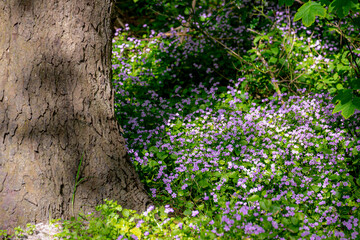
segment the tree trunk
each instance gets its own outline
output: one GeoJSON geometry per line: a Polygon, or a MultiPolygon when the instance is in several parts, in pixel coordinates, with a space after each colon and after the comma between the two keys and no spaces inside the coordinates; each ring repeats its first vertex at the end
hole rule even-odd
{"type": "Polygon", "coordinates": [[[112,32],[110,19],[112,4],[112,0],[0,0],[0,229],[8,229],[15,226],[46,221],[50,218],[67,218],[72,215],[72,207],[71,203],[78,167],[83,154],[80,177],[86,179],[76,187],[74,207],[76,213],[80,211],[89,212],[105,198],[116,200],[125,207],[143,211],[151,202],[133,167],[126,150],[124,138],[120,134],[120,129],[114,116],[114,95],[111,85],[111,48],[112,32]]]}

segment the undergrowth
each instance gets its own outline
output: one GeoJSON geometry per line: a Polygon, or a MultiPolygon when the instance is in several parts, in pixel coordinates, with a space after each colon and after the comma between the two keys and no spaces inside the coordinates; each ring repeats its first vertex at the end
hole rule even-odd
{"type": "MultiPolygon", "coordinates": [[[[123,208],[114,201],[108,200],[96,208],[100,215],[82,214],[73,219],[59,221],[64,229],[57,237],[76,239],[341,239],[359,239],[360,171],[360,116],[359,111],[347,119],[333,112],[334,106],[331,101],[335,93],[349,88],[357,79],[352,57],[349,51],[331,31],[337,30],[323,20],[316,20],[318,25],[309,28],[291,20],[295,12],[290,8],[281,8],[268,1],[259,1],[260,6],[248,8],[247,1],[233,5],[212,2],[198,6],[196,14],[191,15],[187,1],[177,1],[170,5],[149,1],[147,7],[156,19],[150,25],[142,24],[117,30],[113,45],[113,85],[116,91],[116,115],[123,129],[129,153],[139,175],[155,204],[142,213],[123,208]]],[[[341,27],[352,39],[353,53],[359,56],[356,27],[345,21],[341,27]]]]}

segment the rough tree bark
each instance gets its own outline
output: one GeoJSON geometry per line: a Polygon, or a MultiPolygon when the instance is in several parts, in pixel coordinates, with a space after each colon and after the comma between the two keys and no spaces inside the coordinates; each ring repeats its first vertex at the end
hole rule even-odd
{"type": "Polygon", "coordinates": [[[67,218],[72,215],[71,208],[71,201],[77,170],[82,154],[84,154],[80,176],[87,179],[77,187],[74,206],[75,212],[92,210],[106,198],[116,200],[125,207],[143,211],[151,202],[135,171],[124,146],[124,139],[120,134],[120,129],[114,116],[114,96],[111,86],[111,47],[112,33],[110,17],[112,4],[112,0],[0,0],[0,229],[8,229],[15,226],[46,221],[50,218],[67,218]]]}

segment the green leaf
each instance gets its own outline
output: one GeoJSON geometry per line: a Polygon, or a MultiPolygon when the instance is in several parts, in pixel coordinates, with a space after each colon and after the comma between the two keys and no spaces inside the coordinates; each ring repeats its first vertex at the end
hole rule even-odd
{"type": "Polygon", "coordinates": [[[340,90],[336,96],[332,99],[332,103],[336,103],[338,101],[342,102],[344,104],[351,100],[353,95],[351,89],[344,89],[340,90]]]}
{"type": "Polygon", "coordinates": [[[291,225],[289,226],[288,227],[289,231],[293,233],[297,233],[299,230],[300,229],[296,226],[291,225]]]}
{"type": "Polygon", "coordinates": [[[276,215],[276,214],[280,212],[281,208],[279,205],[272,205],[271,208],[271,212],[276,215]]]}
{"type": "Polygon", "coordinates": [[[271,200],[265,199],[263,200],[261,200],[260,203],[260,207],[265,210],[268,211],[269,211],[272,204],[271,200]]]}
{"type": "Polygon", "coordinates": [[[181,128],[182,127],[182,123],[178,118],[174,127],[175,130],[177,130],[181,128]]]}
{"type": "Polygon", "coordinates": [[[299,220],[299,221],[303,221],[305,217],[304,213],[297,213],[296,216],[299,220]]]}
{"type": "Polygon", "coordinates": [[[341,111],[341,115],[346,119],[350,117],[350,116],[354,114],[355,110],[356,109],[360,110],[360,98],[358,97],[354,97],[353,99],[349,101],[344,103],[341,101],[339,101],[337,105],[335,107],[332,113],[333,114],[341,111]]]}
{"type": "Polygon", "coordinates": [[[128,218],[130,214],[130,213],[128,209],[123,209],[122,212],[123,217],[128,218]]]}
{"type": "Polygon", "coordinates": [[[348,15],[350,10],[356,11],[357,9],[357,5],[359,4],[356,4],[357,0],[335,0],[330,4],[329,8],[329,12],[335,12],[339,18],[343,18],[348,15]]]}
{"type": "Polygon", "coordinates": [[[189,201],[187,202],[186,202],[185,206],[190,209],[193,208],[194,204],[193,202],[189,201]]]}
{"type": "Polygon", "coordinates": [[[349,83],[351,87],[351,88],[357,90],[355,89],[360,89],[360,78],[353,78],[349,80],[350,83],[349,83]]]}
{"type": "Polygon", "coordinates": [[[334,175],[336,174],[332,175],[328,178],[331,180],[338,181],[340,180],[340,176],[338,175],[334,175]]]}
{"type": "Polygon", "coordinates": [[[272,227],[272,225],[270,224],[271,223],[266,220],[262,222],[263,228],[266,230],[270,230],[272,227]]]}
{"type": "Polygon", "coordinates": [[[249,144],[248,141],[244,140],[241,140],[240,142],[241,146],[245,146],[249,144]]]}
{"type": "Polygon", "coordinates": [[[204,180],[199,181],[198,183],[200,187],[205,188],[209,185],[207,181],[203,179],[204,180]]]}
{"type": "Polygon", "coordinates": [[[353,148],[352,153],[353,155],[357,155],[358,154],[358,150],[355,148],[353,148]]]}
{"type": "Polygon", "coordinates": [[[271,57],[269,61],[269,63],[276,64],[277,60],[277,58],[273,57],[271,57]]]}
{"type": "Polygon", "coordinates": [[[322,152],[326,154],[331,154],[332,152],[332,150],[325,147],[326,146],[322,146],[318,148],[316,148],[317,153],[318,152],[322,152]]]}
{"type": "Polygon", "coordinates": [[[258,200],[261,198],[257,195],[253,195],[246,200],[253,202],[258,200]]]}
{"type": "Polygon", "coordinates": [[[275,55],[277,55],[279,52],[279,48],[275,47],[273,48],[271,48],[271,52],[275,55]]]}
{"type": "Polygon", "coordinates": [[[341,198],[341,194],[338,190],[335,194],[335,198],[340,199],[341,198]]]}
{"type": "Polygon", "coordinates": [[[141,237],[142,232],[141,232],[140,228],[136,227],[133,228],[129,231],[134,234],[136,236],[137,236],[138,239],[142,238],[141,237]]]}
{"type": "Polygon", "coordinates": [[[320,189],[321,188],[316,185],[312,185],[314,186],[311,186],[312,190],[314,190],[316,193],[319,192],[320,189]]]}
{"type": "Polygon", "coordinates": [[[188,216],[192,214],[192,211],[189,209],[188,209],[184,211],[184,215],[187,215],[188,216]]]}
{"type": "Polygon", "coordinates": [[[160,158],[158,159],[163,160],[167,158],[168,156],[168,154],[161,152],[157,152],[156,154],[157,158],[160,158]]]}
{"type": "Polygon", "coordinates": [[[253,44],[255,44],[264,37],[262,36],[258,36],[256,37],[255,38],[253,42],[255,43],[253,44]]]}
{"type": "Polygon", "coordinates": [[[316,126],[313,128],[317,131],[321,131],[322,129],[322,127],[318,126],[316,126]]]}
{"type": "Polygon", "coordinates": [[[299,219],[298,218],[294,216],[295,217],[291,217],[290,219],[292,223],[292,224],[297,225],[298,225],[299,221],[299,219]]]}
{"type": "Polygon", "coordinates": [[[281,219],[281,223],[285,225],[283,226],[286,226],[290,224],[290,221],[286,218],[285,217],[281,219]]]}
{"type": "Polygon", "coordinates": [[[298,21],[298,20],[302,19],[303,24],[307,27],[308,27],[314,23],[315,21],[316,16],[325,17],[326,15],[326,10],[323,6],[316,2],[309,1],[301,6],[298,10],[294,17],[294,21],[298,21]]]}
{"type": "Polygon", "coordinates": [[[285,4],[287,6],[292,6],[294,2],[294,0],[279,0],[279,6],[281,6],[285,4]]]}
{"type": "Polygon", "coordinates": [[[153,146],[149,148],[149,151],[153,153],[155,153],[159,152],[159,149],[155,146],[153,146]]]}
{"type": "Polygon", "coordinates": [[[344,89],[343,85],[339,83],[336,85],[336,88],[339,90],[344,89]]]}
{"type": "Polygon", "coordinates": [[[239,174],[239,172],[234,172],[236,171],[232,172],[229,174],[229,178],[234,178],[232,179],[237,178],[238,178],[239,174]]]}

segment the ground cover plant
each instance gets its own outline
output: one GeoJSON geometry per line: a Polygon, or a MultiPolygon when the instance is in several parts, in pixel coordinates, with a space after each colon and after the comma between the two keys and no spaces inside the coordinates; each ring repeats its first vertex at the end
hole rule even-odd
{"type": "MultiPolygon", "coordinates": [[[[276,29],[268,34],[266,30],[273,25],[255,25],[253,31],[266,31],[253,37],[251,49],[234,44],[246,41],[238,35],[245,29],[237,30],[238,38],[226,43],[232,51],[248,53],[241,56],[254,61],[254,65],[242,65],[210,39],[202,38],[195,34],[186,36],[174,30],[168,34],[159,34],[145,26],[141,26],[150,33],[142,40],[129,35],[129,26],[117,32],[118,40],[114,42],[114,82],[117,92],[117,114],[124,131],[130,153],[140,175],[149,191],[160,207],[141,215],[125,213],[125,218],[110,219],[105,229],[113,234],[112,238],[156,238],[183,239],[190,238],[211,239],[227,237],[233,239],[247,238],[260,239],[358,239],[359,202],[358,153],[360,149],[358,114],[346,120],[339,113],[332,114],[331,96],[323,90],[329,90],[333,93],[347,86],[346,77],[351,77],[354,71],[344,59],[344,49],[340,48],[332,35],[303,27],[300,22],[287,24],[290,11],[273,10],[276,29]],[[286,82],[280,90],[291,94],[282,94],[283,103],[268,80],[272,73],[263,64],[263,59],[273,65],[273,74],[284,65],[287,70],[275,76],[286,82]],[[228,71],[229,63],[237,64],[235,68],[243,66],[239,71],[228,71]],[[293,24],[298,24],[297,30],[287,35],[293,24]],[[291,77],[299,80],[299,85],[292,85],[291,77]],[[281,54],[285,55],[283,63],[277,63],[281,54]],[[258,89],[268,87],[263,95],[258,89]],[[257,51],[264,52],[263,58],[258,56],[257,51]],[[306,83],[311,89],[301,89],[306,83]],[[286,42],[291,36],[292,42],[286,42]],[[286,45],[292,45],[290,51],[286,45]]],[[[217,17],[217,26],[211,26],[213,33],[219,33],[219,29],[233,29],[228,20],[230,15],[234,13],[229,10],[227,17],[217,17]]],[[[107,202],[112,213],[124,211],[113,202],[107,202]]]]}
{"type": "MultiPolygon", "coordinates": [[[[107,201],[96,209],[101,215],[96,217],[93,213],[81,214],[71,220],[61,222],[65,230],[59,236],[74,239],[325,239],[359,239],[360,197],[360,114],[355,109],[346,119],[338,112],[334,113],[334,95],[351,88],[358,78],[350,50],[339,41],[339,36],[330,33],[337,28],[326,24],[326,20],[317,18],[314,25],[307,27],[300,21],[292,21],[297,10],[284,6],[280,7],[271,1],[258,1],[256,5],[250,5],[251,1],[236,1],[232,4],[219,1],[198,2],[196,14],[191,14],[193,2],[179,1],[174,4],[164,1],[146,1],[157,20],[148,25],[142,23],[136,26],[125,25],[125,29],[118,29],[113,44],[113,81],[116,94],[116,113],[124,135],[131,158],[155,205],[142,214],[123,208],[113,201],[107,201]]],[[[352,40],[351,50],[359,57],[360,50],[357,46],[358,28],[351,22],[344,19],[340,29],[352,40]]],[[[139,1],[133,6],[145,11],[144,3],[139,1]]]]}

